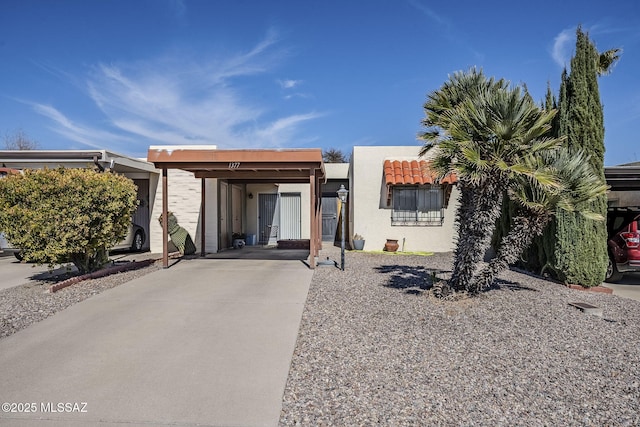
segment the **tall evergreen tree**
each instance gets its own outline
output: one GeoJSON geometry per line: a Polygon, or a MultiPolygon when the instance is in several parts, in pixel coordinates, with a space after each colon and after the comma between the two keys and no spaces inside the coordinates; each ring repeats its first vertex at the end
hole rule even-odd
{"type": "MultiPolygon", "coordinates": [[[[559,136],[566,136],[566,144],[569,149],[576,150],[581,149],[589,154],[592,167],[604,180],[604,122],[597,77],[606,73],[617,59],[619,50],[608,51],[600,55],[586,33],[579,26],[577,33],[575,54],[571,61],[571,69],[568,75],[565,69],[562,75],[558,105],[559,110],[558,129],[559,136]],[[603,57],[608,58],[616,58],[605,63],[606,69],[603,68],[603,57]]],[[[556,278],[566,283],[574,283],[586,286],[594,286],[603,282],[608,260],[606,241],[607,236],[605,223],[588,219],[573,212],[560,212],[553,225],[548,229],[543,242],[544,248],[553,250],[542,268],[548,268],[556,278]]],[[[606,194],[583,208],[606,216],[607,201],[606,194]]]]}

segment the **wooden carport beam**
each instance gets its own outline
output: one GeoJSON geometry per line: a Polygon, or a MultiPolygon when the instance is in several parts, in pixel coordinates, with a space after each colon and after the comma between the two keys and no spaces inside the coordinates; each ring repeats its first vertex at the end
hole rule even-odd
{"type": "Polygon", "coordinates": [[[276,177],[281,180],[299,179],[304,182],[306,182],[307,170],[301,171],[294,169],[289,169],[285,170],[281,169],[276,171],[270,170],[243,170],[196,170],[193,172],[196,178],[211,178],[235,180],[248,179],[269,179],[273,180],[276,177]]]}
{"type": "Polygon", "coordinates": [[[204,177],[201,180],[201,228],[201,257],[205,257],[206,253],[205,249],[206,245],[206,202],[206,181],[204,177]]]}
{"type": "Polygon", "coordinates": [[[167,169],[166,167],[162,169],[162,226],[163,248],[163,268],[168,268],[168,178],[167,169]]]}
{"type": "Polygon", "coordinates": [[[309,244],[310,252],[309,258],[310,256],[309,264],[311,269],[315,269],[315,258],[317,254],[316,239],[317,228],[316,223],[316,211],[317,213],[316,204],[316,187],[315,189],[316,180],[315,169],[311,168],[309,171],[310,195],[310,246],[309,244]]]}
{"type": "Polygon", "coordinates": [[[316,229],[316,236],[318,254],[322,247],[322,194],[322,182],[320,177],[316,176],[316,229]]]}

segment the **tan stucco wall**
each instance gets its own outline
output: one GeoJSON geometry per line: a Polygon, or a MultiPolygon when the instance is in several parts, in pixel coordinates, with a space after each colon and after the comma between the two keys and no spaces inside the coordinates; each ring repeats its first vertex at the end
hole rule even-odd
{"type": "MultiPolygon", "coordinates": [[[[185,228],[193,239],[198,251],[200,251],[201,244],[200,231],[201,193],[201,180],[195,178],[192,173],[176,169],[168,169],[168,209],[177,217],[179,225],[185,228]]],[[[206,252],[217,252],[218,248],[217,211],[217,179],[206,179],[206,212],[207,220],[205,224],[206,230],[206,252]]],[[[150,234],[151,252],[156,253],[162,253],[162,229],[158,220],[162,212],[162,185],[160,177],[156,189],[156,196],[152,208],[150,222],[150,234]]]]}
{"type": "Polygon", "coordinates": [[[454,239],[455,233],[454,220],[455,210],[457,206],[458,192],[455,186],[444,216],[444,223],[440,226],[391,226],[391,208],[386,207],[386,190],[384,182],[383,169],[384,159],[417,156],[420,146],[380,146],[370,147],[356,146],[353,150],[349,174],[350,184],[349,200],[351,237],[356,233],[362,235],[365,240],[364,250],[382,250],[387,239],[398,239],[401,250],[404,238],[404,251],[422,251],[447,252],[454,249],[454,239]]]}

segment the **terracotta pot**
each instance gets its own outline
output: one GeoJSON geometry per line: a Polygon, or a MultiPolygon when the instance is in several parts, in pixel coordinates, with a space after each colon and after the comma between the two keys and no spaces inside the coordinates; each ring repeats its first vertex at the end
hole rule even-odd
{"type": "Polygon", "coordinates": [[[384,250],[390,252],[395,252],[397,251],[399,247],[398,240],[394,239],[387,239],[387,242],[385,243],[384,250]]]}

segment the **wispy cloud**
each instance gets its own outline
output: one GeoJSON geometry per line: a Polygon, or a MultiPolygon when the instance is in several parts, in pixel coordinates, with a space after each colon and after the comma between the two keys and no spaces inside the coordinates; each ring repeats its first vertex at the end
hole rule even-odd
{"type": "Polygon", "coordinates": [[[427,17],[431,22],[435,23],[438,28],[438,32],[449,41],[458,45],[468,50],[475,58],[477,60],[483,62],[485,54],[475,49],[472,44],[461,29],[455,28],[454,23],[445,16],[438,13],[432,8],[427,6],[420,0],[407,0],[408,4],[413,7],[427,17]]]}
{"type": "Polygon", "coordinates": [[[255,135],[259,141],[264,141],[271,146],[283,146],[282,141],[287,141],[292,138],[297,127],[304,122],[321,117],[323,114],[313,112],[315,113],[310,113],[290,116],[276,120],[268,126],[255,131],[255,135]]]}
{"type": "Polygon", "coordinates": [[[551,53],[553,60],[561,67],[568,67],[571,57],[573,47],[575,43],[575,27],[562,30],[555,38],[551,53]]]}
{"type": "Polygon", "coordinates": [[[451,23],[446,19],[437,13],[432,9],[428,7],[423,4],[418,0],[409,0],[409,4],[420,11],[432,20],[438,24],[443,26],[450,27],[451,23]]]}
{"type": "MultiPolygon", "coordinates": [[[[286,146],[292,142],[307,121],[318,118],[323,114],[312,112],[298,112],[287,116],[273,117],[276,108],[258,103],[242,93],[235,85],[235,77],[259,76],[278,65],[284,53],[276,47],[278,37],[276,31],[269,31],[263,39],[247,51],[223,57],[216,56],[203,59],[192,57],[168,57],[127,64],[97,64],[86,80],[85,91],[104,118],[104,129],[74,121],[52,106],[33,104],[35,111],[53,121],[57,132],[72,140],[94,147],[112,144],[114,140],[138,141],[137,152],[146,151],[146,146],[154,143],[171,144],[215,144],[223,148],[286,146]]],[[[302,80],[285,80],[280,84],[287,88],[295,88],[302,80]]]]}
{"type": "Polygon", "coordinates": [[[289,79],[285,80],[277,80],[278,83],[282,89],[291,89],[302,84],[302,80],[296,80],[289,79]]]}
{"type": "Polygon", "coordinates": [[[287,79],[285,80],[277,80],[278,84],[284,92],[284,99],[287,100],[298,98],[309,99],[314,97],[310,94],[293,90],[301,86],[305,82],[302,80],[287,79]]]}
{"type": "Polygon", "coordinates": [[[52,106],[44,104],[32,103],[27,103],[38,113],[50,119],[53,123],[51,129],[72,141],[94,148],[113,148],[114,145],[123,147],[134,141],[132,138],[107,131],[91,127],[76,123],[52,106]]]}

